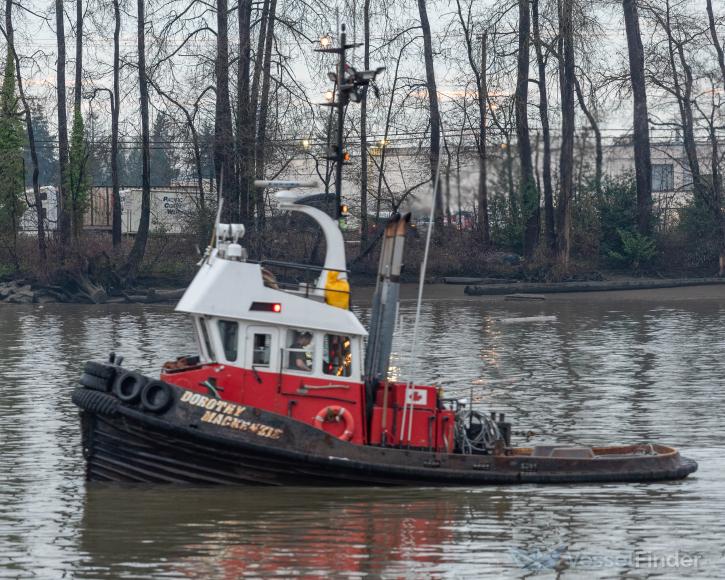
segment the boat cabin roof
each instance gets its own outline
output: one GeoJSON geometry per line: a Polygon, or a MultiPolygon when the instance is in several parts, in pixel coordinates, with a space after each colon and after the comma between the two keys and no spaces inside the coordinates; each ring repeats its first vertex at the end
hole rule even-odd
{"type": "Polygon", "coordinates": [[[347,335],[367,336],[367,331],[351,311],[329,305],[321,301],[298,294],[269,287],[264,282],[261,265],[257,263],[227,260],[218,256],[216,249],[205,262],[176,307],[176,311],[197,315],[218,317],[265,324],[327,331],[347,335]],[[279,304],[279,311],[264,309],[265,305],[279,304]]]}

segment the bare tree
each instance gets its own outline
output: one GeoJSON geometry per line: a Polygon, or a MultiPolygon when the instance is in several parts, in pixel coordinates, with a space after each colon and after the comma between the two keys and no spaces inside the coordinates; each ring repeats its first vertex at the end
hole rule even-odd
{"type": "MultiPolygon", "coordinates": [[[[274,28],[276,17],[277,0],[270,0],[267,28],[264,32],[265,44],[262,68],[262,90],[260,99],[255,150],[256,178],[260,179],[264,178],[267,146],[267,128],[269,109],[269,98],[271,75],[272,46],[274,41],[274,28]]],[[[260,190],[257,194],[256,213],[259,227],[263,227],[265,218],[264,198],[260,190]]]]}
{"type": "Polygon", "coordinates": [[[142,200],[140,220],[133,246],[121,273],[122,277],[129,281],[135,279],[142,262],[144,256],[149,233],[150,221],[150,198],[151,194],[150,177],[150,139],[149,116],[149,98],[146,61],[146,46],[145,42],[146,34],[145,0],[137,0],[137,21],[138,72],[139,84],[140,110],[142,134],[142,200]]]}
{"type": "Polygon", "coordinates": [[[112,242],[114,247],[120,246],[122,237],[122,212],[120,194],[120,186],[118,160],[119,144],[120,87],[120,45],[121,23],[120,0],[113,0],[114,20],[113,59],[113,92],[111,102],[111,169],[112,191],[112,242]]]}
{"type": "Polygon", "coordinates": [[[649,234],[651,229],[652,191],[651,163],[648,113],[644,66],[644,54],[639,23],[637,0],[622,0],[628,47],[630,78],[634,104],[633,111],[634,128],[633,132],[635,171],[637,190],[637,210],[639,231],[643,235],[649,234]]]}
{"type": "MultiPolygon", "coordinates": [[[[367,126],[368,122],[367,115],[367,85],[363,89],[364,92],[360,110],[361,170],[360,208],[361,214],[361,232],[360,245],[361,251],[367,246],[368,230],[368,156],[367,126]]],[[[363,9],[363,70],[369,70],[370,66],[370,0],[364,0],[363,9]]]]}
{"type": "Polygon", "coordinates": [[[478,134],[476,142],[478,151],[479,173],[479,179],[477,195],[478,207],[478,225],[484,245],[490,244],[490,230],[488,204],[488,170],[487,147],[488,101],[488,90],[487,83],[488,73],[487,69],[488,41],[488,31],[485,27],[480,37],[480,60],[477,56],[479,47],[474,47],[471,10],[471,3],[468,4],[465,17],[460,0],[457,0],[457,11],[466,46],[466,53],[469,66],[476,83],[476,100],[478,108],[478,134]]]}
{"type": "Polygon", "coordinates": [[[238,214],[239,200],[234,185],[233,150],[233,141],[229,83],[229,49],[228,26],[228,0],[217,0],[216,9],[217,24],[215,69],[216,85],[215,145],[214,157],[216,181],[223,190],[225,219],[231,221],[238,214]]]}
{"type": "Polygon", "coordinates": [[[254,177],[254,166],[252,152],[252,142],[255,130],[255,118],[256,112],[251,109],[250,83],[251,61],[251,32],[252,0],[240,0],[238,4],[239,39],[239,53],[238,62],[237,126],[236,143],[239,192],[239,213],[234,217],[246,221],[249,216],[250,195],[252,195],[252,184],[254,177]]]}
{"type": "Polygon", "coordinates": [[[87,200],[87,184],[86,165],[88,153],[85,142],[85,130],[81,108],[82,98],[83,52],[83,24],[84,16],[82,0],[76,0],[76,32],[75,55],[74,97],[73,115],[71,133],[71,141],[69,153],[68,184],[67,182],[70,198],[70,211],[72,234],[75,241],[79,241],[83,225],[85,208],[87,200]]]}
{"type": "MultiPolygon", "coordinates": [[[[426,0],[417,0],[423,38],[424,50],[424,57],[426,76],[426,85],[428,96],[430,120],[430,153],[431,175],[432,179],[436,178],[440,152],[440,116],[434,67],[431,34],[426,5],[426,0]]],[[[438,195],[434,201],[436,208],[435,212],[438,220],[442,221],[444,208],[441,189],[437,187],[438,195]]]]}
{"type": "Polygon", "coordinates": [[[712,0],[707,0],[706,7],[708,18],[709,30],[714,48],[716,52],[723,87],[725,87],[725,54],[720,40],[717,33],[715,17],[713,11],[712,0]]]}
{"type": "Polygon", "coordinates": [[[571,235],[571,203],[573,196],[574,174],[574,141],[575,119],[574,94],[575,64],[574,60],[573,7],[573,0],[560,0],[559,7],[559,21],[561,44],[560,84],[561,100],[562,130],[560,160],[560,187],[557,211],[558,218],[557,229],[557,257],[559,265],[566,271],[569,266],[571,235]]]}
{"type": "Polygon", "coordinates": [[[36,227],[39,253],[42,263],[47,260],[47,249],[45,231],[45,217],[39,182],[39,165],[31,109],[24,88],[20,59],[15,49],[14,36],[14,28],[12,14],[13,0],[5,0],[5,34],[9,49],[8,54],[12,55],[14,62],[8,62],[6,66],[15,66],[18,91],[23,110],[26,126],[26,130],[32,165],[32,181],[34,204],[37,223],[36,227]]]}
{"type": "MultiPolygon", "coordinates": [[[[594,113],[591,108],[587,103],[582,90],[579,78],[575,76],[574,80],[577,98],[580,106],[591,126],[595,137],[595,167],[594,186],[597,194],[601,193],[601,189],[603,176],[603,151],[602,136],[598,121],[594,113]]],[[[594,87],[590,81],[590,86],[592,86],[591,95],[594,93],[594,87]]]]}
{"type": "Polygon", "coordinates": [[[530,56],[529,52],[530,42],[530,21],[529,0],[518,0],[519,15],[518,30],[517,82],[515,95],[516,127],[519,159],[521,168],[520,186],[524,224],[524,231],[523,248],[525,257],[531,258],[538,243],[540,215],[539,206],[539,194],[534,175],[528,119],[528,92],[530,56]]]}
{"type": "Polygon", "coordinates": [[[538,74],[537,84],[539,93],[539,114],[542,130],[542,146],[543,150],[542,167],[542,175],[544,199],[544,234],[547,248],[553,254],[556,249],[556,242],[551,165],[551,139],[549,119],[546,66],[546,61],[544,49],[546,48],[542,41],[539,14],[539,0],[532,0],[532,27],[533,39],[536,55],[538,74]]]}
{"type": "Polygon", "coordinates": [[[67,176],[69,153],[67,126],[65,72],[66,60],[64,14],[64,0],[55,0],[55,6],[57,50],[56,79],[59,158],[58,211],[58,229],[60,236],[60,241],[63,246],[70,241],[70,211],[67,184],[67,176]]]}
{"type": "MultiPolygon", "coordinates": [[[[713,103],[709,114],[702,109],[698,102],[696,92],[696,80],[692,65],[688,57],[688,52],[695,52],[698,44],[707,32],[692,20],[688,15],[675,13],[671,0],[664,0],[664,5],[652,3],[647,5],[647,10],[653,17],[664,37],[664,52],[654,64],[659,67],[666,67],[667,75],[663,75],[660,70],[654,70],[650,77],[652,82],[675,98],[679,114],[679,127],[689,170],[693,181],[694,196],[711,212],[714,221],[720,229],[719,274],[725,276],[725,214],[722,207],[718,165],[720,163],[714,115],[717,108],[713,103]],[[699,112],[707,129],[708,140],[711,148],[710,175],[704,174],[700,161],[700,154],[696,137],[696,119],[695,111],[699,112]]],[[[712,95],[716,92],[713,87],[706,91],[712,95]]]]}
{"type": "Polygon", "coordinates": [[[488,105],[487,64],[487,43],[488,35],[485,31],[481,36],[481,67],[478,79],[477,99],[479,111],[479,176],[478,195],[479,227],[481,231],[484,244],[489,245],[491,241],[488,204],[488,170],[487,147],[487,121],[488,105]]]}

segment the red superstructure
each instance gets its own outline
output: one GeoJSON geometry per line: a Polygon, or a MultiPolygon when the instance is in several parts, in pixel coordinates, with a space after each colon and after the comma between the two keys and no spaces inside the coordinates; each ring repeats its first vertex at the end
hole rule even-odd
{"type": "Polygon", "coordinates": [[[429,386],[408,387],[405,383],[387,383],[377,386],[369,422],[366,415],[366,396],[364,383],[331,384],[329,380],[312,377],[303,377],[282,373],[256,372],[222,364],[200,364],[186,367],[183,358],[163,370],[161,380],[204,395],[208,395],[210,380],[218,392],[220,399],[242,405],[263,409],[313,425],[316,417],[324,414],[326,409],[338,407],[348,410],[352,419],[352,425],[346,425],[344,420],[331,417],[323,423],[323,429],[334,437],[341,437],[348,426],[352,428],[351,443],[381,445],[384,439],[387,445],[429,449],[447,452],[453,452],[455,412],[441,408],[437,388],[429,386]],[[385,387],[389,390],[388,408],[385,414],[383,403],[385,387]],[[412,411],[412,422],[403,421],[412,411]],[[406,389],[410,404],[406,408],[406,389]]]}

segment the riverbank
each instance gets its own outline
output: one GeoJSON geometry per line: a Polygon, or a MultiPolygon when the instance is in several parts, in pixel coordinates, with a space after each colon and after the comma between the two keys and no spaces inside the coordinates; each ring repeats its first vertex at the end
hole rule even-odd
{"type": "MultiPolygon", "coordinates": [[[[573,302],[596,303],[636,302],[647,303],[672,302],[721,302],[725,305],[725,284],[693,285],[662,288],[556,293],[545,294],[544,299],[531,302],[516,302],[521,309],[526,304],[535,305],[543,302],[560,304],[573,302]]],[[[425,286],[423,296],[424,302],[453,301],[496,303],[503,303],[507,301],[506,294],[497,294],[474,296],[465,294],[461,286],[438,283],[430,283],[425,286]]],[[[357,287],[353,284],[353,304],[367,306],[371,299],[375,287],[357,287]]],[[[418,288],[416,283],[401,284],[401,302],[408,302],[417,300],[418,288]]]]}
{"type": "MultiPolygon", "coordinates": [[[[607,280],[587,282],[531,283],[496,279],[486,284],[462,286],[459,282],[450,283],[451,277],[429,281],[424,290],[424,300],[469,300],[476,299],[503,300],[510,294],[541,294],[546,301],[579,300],[585,297],[590,300],[614,299],[643,300],[673,299],[677,300],[718,299],[725,298],[725,278],[688,278],[668,279],[634,278],[620,276],[607,280]]],[[[126,291],[120,291],[115,295],[107,295],[103,292],[82,291],[78,290],[71,292],[61,287],[35,284],[29,281],[20,280],[0,283],[0,304],[36,304],[59,303],[84,304],[137,304],[174,303],[180,299],[186,288],[166,283],[155,284],[150,279],[144,286],[126,291]]],[[[374,279],[364,276],[352,278],[353,297],[356,300],[368,301],[374,290],[374,279]]],[[[417,283],[409,282],[401,285],[401,299],[409,300],[417,298],[418,288],[417,283]]]]}

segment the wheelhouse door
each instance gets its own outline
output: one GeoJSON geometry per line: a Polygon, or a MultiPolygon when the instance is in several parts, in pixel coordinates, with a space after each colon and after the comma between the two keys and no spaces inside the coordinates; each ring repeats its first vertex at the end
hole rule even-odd
{"type": "Polygon", "coordinates": [[[279,365],[280,348],[279,341],[279,333],[278,329],[272,327],[258,326],[248,326],[246,333],[246,367],[261,376],[264,373],[278,373],[279,365]]]}

